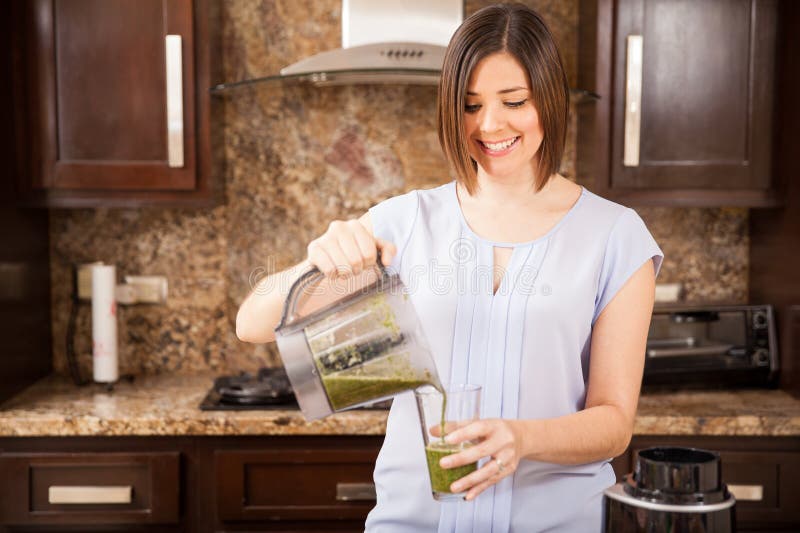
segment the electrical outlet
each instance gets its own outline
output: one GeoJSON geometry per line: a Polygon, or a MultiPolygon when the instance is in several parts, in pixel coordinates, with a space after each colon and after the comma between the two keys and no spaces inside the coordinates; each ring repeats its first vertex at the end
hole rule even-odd
{"type": "Polygon", "coordinates": [[[659,303],[671,303],[678,302],[681,297],[683,288],[681,283],[671,283],[667,284],[656,284],[655,293],[655,301],[659,303]]]}
{"type": "Polygon", "coordinates": [[[125,276],[125,283],[132,286],[134,290],[136,303],[152,303],[157,304],[166,302],[168,291],[168,284],[166,276],[125,276]]]}
{"type": "Polygon", "coordinates": [[[91,301],[92,293],[92,267],[98,265],[103,265],[102,261],[95,261],[97,262],[82,264],[78,266],[77,281],[77,285],[78,299],[86,301],[91,301]]]}

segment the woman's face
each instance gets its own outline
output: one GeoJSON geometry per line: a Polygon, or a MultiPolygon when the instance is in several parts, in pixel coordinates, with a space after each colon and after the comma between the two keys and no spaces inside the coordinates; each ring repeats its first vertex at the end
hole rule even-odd
{"type": "Polygon", "coordinates": [[[470,155],[477,162],[479,175],[481,171],[490,177],[499,178],[528,177],[534,181],[538,159],[537,153],[543,140],[543,132],[537,111],[533,104],[527,73],[516,59],[506,52],[499,52],[482,59],[472,71],[468,84],[464,114],[465,133],[470,155]]]}

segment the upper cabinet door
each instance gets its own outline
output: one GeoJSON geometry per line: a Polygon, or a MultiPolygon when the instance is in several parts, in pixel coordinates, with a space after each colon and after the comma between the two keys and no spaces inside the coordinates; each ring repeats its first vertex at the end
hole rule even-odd
{"type": "Polygon", "coordinates": [[[596,116],[580,124],[594,131],[580,133],[584,142],[593,133],[594,150],[583,150],[583,155],[606,151],[607,158],[597,158],[583,169],[593,173],[607,195],[634,203],[673,205],[769,205],[775,202],[771,162],[777,22],[777,0],[602,0],[589,7],[582,1],[582,14],[596,15],[581,23],[602,24],[610,27],[596,27],[594,36],[583,31],[581,59],[598,61],[592,68],[582,69],[583,81],[602,96],[595,109],[581,109],[583,117],[594,112],[596,116]],[[610,52],[611,61],[597,60],[603,51],[610,52]],[[609,129],[603,135],[601,119],[609,129]],[[599,68],[610,69],[610,73],[598,73],[599,68]]]}
{"type": "Polygon", "coordinates": [[[29,13],[28,54],[36,68],[26,72],[31,93],[29,124],[32,134],[29,183],[32,194],[45,198],[48,205],[97,205],[163,203],[190,203],[205,194],[207,161],[197,155],[208,139],[208,73],[203,52],[198,58],[195,42],[197,30],[193,0],[34,0],[29,13]]]}

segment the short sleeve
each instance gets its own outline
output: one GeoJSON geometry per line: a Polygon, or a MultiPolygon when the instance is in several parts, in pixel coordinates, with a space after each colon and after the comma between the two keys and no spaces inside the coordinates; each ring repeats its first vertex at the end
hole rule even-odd
{"type": "Polygon", "coordinates": [[[397,253],[390,266],[394,270],[399,272],[403,254],[410,238],[416,219],[419,206],[418,191],[414,190],[408,193],[390,198],[379,203],[369,209],[370,217],[372,223],[374,236],[392,242],[397,248],[397,253]]]}
{"type": "Polygon", "coordinates": [[[639,216],[633,209],[626,208],[616,221],[609,235],[603,260],[595,303],[595,308],[592,323],[594,323],[607,305],[635,272],[648,260],[652,260],[657,277],[663,260],[663,253],[639,216]]]}

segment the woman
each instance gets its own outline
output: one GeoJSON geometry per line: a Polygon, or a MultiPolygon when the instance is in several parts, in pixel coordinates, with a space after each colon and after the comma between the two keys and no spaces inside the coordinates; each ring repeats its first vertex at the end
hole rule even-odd
{"type": "MultiPolygon", "coordinates": [[[[381,202],[357,220],[333,222],[326,233],[309,244],[306,261],[265,281],[282,288],[311,264],[328,274],[324,286],[308,301],[309,308],[335,298],[338,288],[375,263],[378,249],[384,263],[396,270],[409,288],[443,381],[483,385],[482,420],[449,434],[449,441],[479,440],[476,446],[441,460],[444,468],[482,460],[481,468],[451,485],[453,492],[466,491],[465,502],[440,504],[431,498],[423,445],[412,394],[401,394],[394,400],[374,475],[378,500],[365,525],[370,532],[471,531],[597,531],[601,529],[602,491],[616,481],[608,460],[623,452],[630,440],[642,373],[646,336],[653,305],[655,277],[663,256],[636,212],[592,194],[557,173],[564,149],[568,115],[568,88],[559,53],[545,24],[536,13],[519,4],[486,7],[467,19],[453,36],[445,56],[437,106],[440,143],[457,179],[432,190],[418,190],[381,202]]],[[[284,292],[256,290],[243,304],[237,318],[237,333],[244,341],[263,342],[274,338],[263,324],[277,325],[284,292]]]]}

